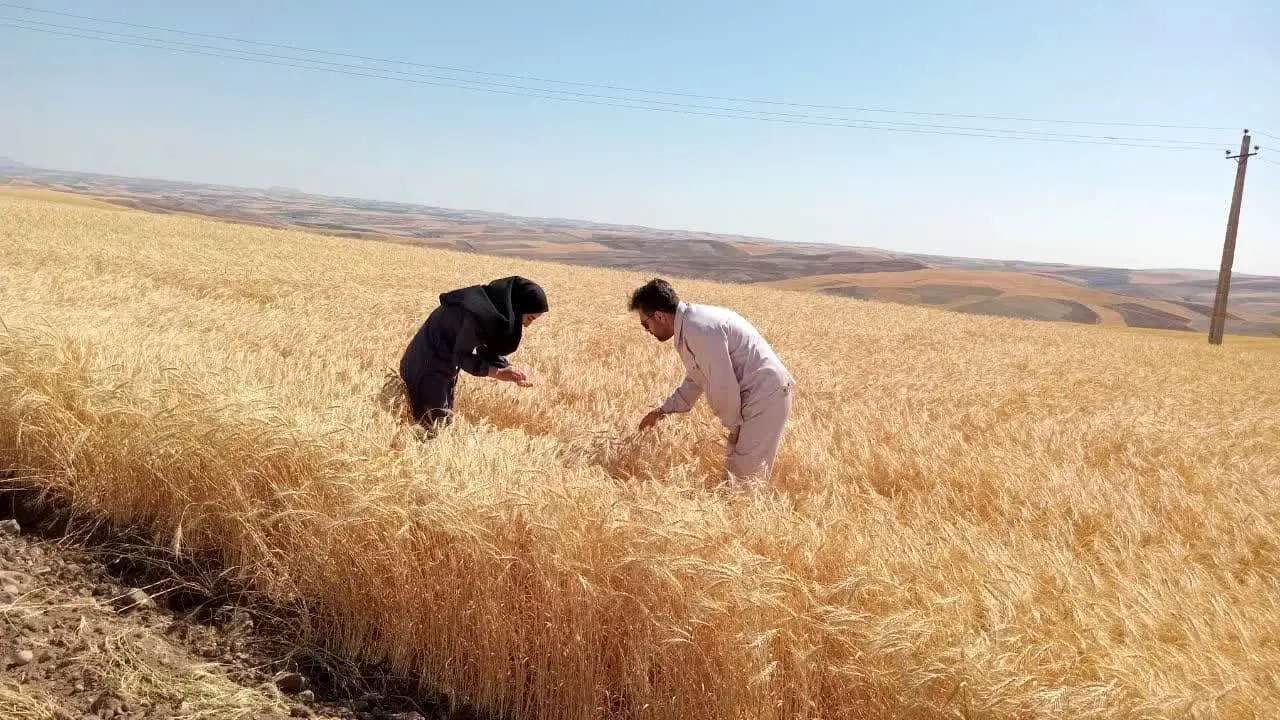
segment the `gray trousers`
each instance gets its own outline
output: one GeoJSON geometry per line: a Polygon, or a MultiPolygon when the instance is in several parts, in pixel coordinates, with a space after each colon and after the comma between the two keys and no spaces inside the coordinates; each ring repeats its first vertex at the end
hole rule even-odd
{"type": "Polygon", "coordinates": [[[725,483],[734,486],[756,485],[767,481],[780,447],[785,427],[792,405],[793,387],[787,386],[768,396],[742,408],[743,423],[739,426],[736,439],[731,436],[725,463],[723,479],[725,483]]]}

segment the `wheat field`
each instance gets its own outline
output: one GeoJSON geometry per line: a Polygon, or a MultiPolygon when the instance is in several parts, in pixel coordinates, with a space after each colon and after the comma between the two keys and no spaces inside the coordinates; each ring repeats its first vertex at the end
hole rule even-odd
{"type": "Polygon", "coordinates": [[[0,465],[19,469],[84,511],[137,527],[176,552],[209,553],[277,601],[306,609],[316,634],[348,658],[383,662],[496,714],[525,719],[1169,718],[1260,718],[1280,715],[1280,379],[1270,349],[969,315],[753,287],[676,281],[685,299],[734,306],[764,332],[798,380],[795,407],[770,489],[759,494],[713,492],[724,436],[705,406],[641,435],[633,427],[682,377],[673,348],[653,341],[625,309],[628,292],[650,276],[437,251],[0,194],[0,465]],[[419,442],[398,420],[383,383],[440,291],[518,272],[544,284],[552,306],[512,358],[537,384],[528,389],[462,375],[458,422],[435,441],[419,442]]]}

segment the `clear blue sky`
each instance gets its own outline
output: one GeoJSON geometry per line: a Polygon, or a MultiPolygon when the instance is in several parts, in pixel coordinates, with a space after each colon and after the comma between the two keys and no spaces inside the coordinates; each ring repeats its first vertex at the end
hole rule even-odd
{"type": "MultiPolygon", "coordinates": [[[[1198,152],[983,139],[790,125],[601,107],[306,71],[0,28],[0,154],[41,166],[255,186],[286,185],[310,191],[515,213],[762,235],[784,240],[834,242],[919,252],[1139,267],[1217,267],[1235,168],[1221,150],[1238,147],[1242,127],[1280,134],[1280,3],[1270,0],[1014,3],[698,2],[372,3],[230,0],[206,3],[25,0],[38,8],[329,50],[502,73],[702,94],[921,111],[1220,126],[1223,131],[1018,125],[1032,130],[1187,139],[1219,143],[1198,152]]],[[[1237,271],[1280,275],[1280,165],[1251,161],[1236,262],[1237,271]]],[[[1006,127],[1002,122],[859,114],[863,119],[1006,127]]],[[[95,28],[90,22],[0,8],[0,16],[95,28]]],[[[1280,139],[1257,137],[1265,155],[1280,163],[1280,139]]],[[[104,30],[157,35],[152,31],[97,25],[104,30]]],[[[774,108],[785,111],[836,114],[842,111],[774,108]]]]}

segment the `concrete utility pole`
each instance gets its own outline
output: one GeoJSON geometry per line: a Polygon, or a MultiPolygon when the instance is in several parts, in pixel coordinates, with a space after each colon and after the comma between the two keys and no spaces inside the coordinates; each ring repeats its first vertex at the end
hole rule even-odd
{"type": "Polygon", "coordinates": [[[1238,156],[1233,156],[1227,151],[1228,159],[1237,159],[1237,170],[1226,232],[1225,240],[1209,333],[1209,344],[1221,345],[1225,327],[1228,293],[1235,248],[1237,231],[1248,158],[1256,153],[1257,146],[1254,153],[1249,152],[1250,137],[1249,130],[1245,128],[1238,156]]]}

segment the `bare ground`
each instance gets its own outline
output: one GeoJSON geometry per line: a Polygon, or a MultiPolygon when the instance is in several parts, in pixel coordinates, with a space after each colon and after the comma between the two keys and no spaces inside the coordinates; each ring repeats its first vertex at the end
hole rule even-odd
{"type": "Polygon", "coordinates": [[[194,720],[312,718],[327,720],[453,720],[476,717],[468,707],[455,706],[432,690],[330,657],[308,640],[285,610],[271,607],[204,568],[171,557],[120,532],[80,520],[37,503],[30,492],[0,488],[0,718],[7,720],[69,720],[118,718],[122,720],[194,720]]]}

